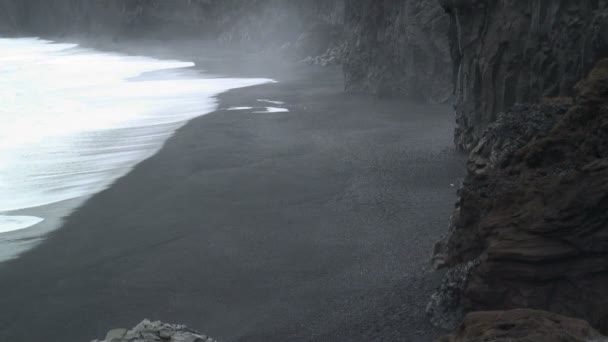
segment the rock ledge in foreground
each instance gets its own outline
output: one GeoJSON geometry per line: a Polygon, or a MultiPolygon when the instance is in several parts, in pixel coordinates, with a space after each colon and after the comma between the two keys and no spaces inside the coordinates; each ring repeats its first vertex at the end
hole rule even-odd
{"type": "Polygon", "coordinates": [[[124,329],[114,329],[108,332],[104,340],[94,340],[91,342],[156,342],[160,341],[173,342],[218,342],[207,336],[190,329],[183,325],[174,325],[163,323],[159,321],[152,322],[146,319],[130,330],[124,329]]]}

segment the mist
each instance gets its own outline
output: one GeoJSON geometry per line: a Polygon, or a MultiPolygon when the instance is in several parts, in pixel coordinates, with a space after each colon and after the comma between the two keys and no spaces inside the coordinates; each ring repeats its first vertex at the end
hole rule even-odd
{"type": "Polygon", "coordinates": [[[570,1],[536,2],[449,0],[0,0],[0,307],[0,341],[93,341],[97,342],[170,341],[429,341],[474,342],[482,335],[486,341],[604,341],[608,332],[607,165],[608,3],[604,0],[574,4],[570,1]]]}

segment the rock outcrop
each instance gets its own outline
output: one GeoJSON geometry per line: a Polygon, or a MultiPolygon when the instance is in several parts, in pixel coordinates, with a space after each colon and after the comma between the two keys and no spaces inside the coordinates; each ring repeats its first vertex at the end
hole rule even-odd
{"type": "Polygon", "coordinates": [[[404,95],[410,98],[431,102],[446,102],[452,94],[451,80],[452,76],[450,55],[447,34],[449,19],[436,0],[389,0],[385,1],[365,0],[350,0],[346,4],[345,24],[349,39],[346,59],[344,65],[346,80],[346,90],[350,92],[365,92],[383,95],[404,95]]]}
{"type": "Polygon", "coordinates": [[[596,61],[603,57],[608,57],[608,0],[578,1],[558,0],[554,1],[472,0],[440,0],[450,17],[450,42],[454,65],[455,103],[457,115],[457,129],[455,133],[455,143],[462,149],[471,150],[477,143],[485,129],[497,118],[499,113],[506,111],[515,103],[536,103],[545,97],[572,96],[575,83],[589,72],[596,61]]]}
{"type": "Polygon", "coordinates": [[[541,311],[520,309],[509,311],[479,312],[469,313],[455,334],[441,338],[436,342],[558,342],[606,342],[608,339],[595,330],[586,321],[565,317],[552,313],[541,311]]]}
{"type": "Polygon", "coordinates": [[[576,86],[577,93],[573,104],[547,104],[516,107],[487,130],[470,157],[468,174],[459,192],[459,199],[447,240],[438,245],[435,254],[438,263],[451,268],[450,274],[460,280],[449,279],[435,295],[429,309],[436,322],[454,322],[453,308],[458,307],[464,311],[536,308],[585,319],[602,332],[608,332],[608,198],[608,59],[600,61],[587,78],[576,86]],[[474,266],[461,270],[474,261],[474,266]]]}
{"type": "Polygon", "coordinates": [[[152,322],[148,320],[144,320],[134,328],[129,330],[125,329],[114,329],[108,332],[103,340],[94,340],[91,342],[156,342],[160,341],[173,342],[218,342],[207,336],[190,329],[183,325],[174,325],[163,323],[159,321],[152,322]]]}

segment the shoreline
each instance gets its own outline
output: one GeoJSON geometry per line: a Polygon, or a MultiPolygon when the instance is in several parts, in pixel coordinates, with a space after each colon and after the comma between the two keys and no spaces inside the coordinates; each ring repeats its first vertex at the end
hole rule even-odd
{"type": "Polygon", "coordinates": [[[356,337],[415,338],[421,340],[438,335],[424,319],[424,306],[440,275],[425,271],[432,245],[445,230],[456,194],[450,186],[464,176],[464,158],[451,147],[452,112],[445,106],[417,105],[397,100],[383,100],[343,94],[339,70],[294,64],[242,63],[252,56],[222,56],[219,50],[216,56],[199,58],[196,65],[221,74],[220,65],[232,59],[230,71],[242,78],[254,75],[277,79],[280,83],[228,91],[218,96],[220,110],[191,120],[174,134],[157,154],[137,165],[133,171],[93,197],[66,219],[65,224],[37,248],[0,267],[0,288],[6,295],[0,302],[6,310],[0,314],[0,336],[12,341],[30,341],[53,332],[69,341],[98,336],[113,327],[135,324],[145,317],[184,324],[226,341],[307,340],[356,337]],[[259,98],[286,102],[289,113],[256,114],[245,111],[226,111],[221,108],[254,105],[259,98]],[[9,284],[27,284],[16,289],[9,284]]]}
{"type": "MultiPolygon", "coordinates": [[[[78,194],[64,193],[54,196],[46,196],[45,190],[41,190],[38,197],[32,196],[41,200],[27,201],[17,195],[29,190],[20,188],[9,190],[8,203],[3,203],[3,209],[0,213],[0,219],[6,230],[0,232],[0,262],[15,258],[44,239],[44,236],[61,225],[62,219],[67,216],[103,187],[100,186],[96,189],[89,189],[78,194]],[[21,205],[12,204],[19,200],[21,205]]],[[[48,50],[42,47],[49,46],[52,59],[54,52],[70,57],[81,54],[96,56],[98,60],[109,55],[113,58],[120,58],[126,64],[135,60],[142,54],[126,53],[115,46],[110,51],[97,48],[83,44],[77,40],[49,40],[38,37],[14,38],[15,42],[11,46],[11,38],[2,38],[4,47],[10,55],[16,46],[19,54],[19,47],[48,50]]],[[[157,80],[159,76],[164,80],[199,80],[206,83],[203,88],[215,86],[221,88],[211,92],[219,94],[227,90],[220,89],[225,85],[216,85],[213,75],[205,73],[199,68],[195,68],[193,63],[179,63],[173,58],[157,56],[160,58],[145,57],[145,61],[159,64],[166,63],[151,71],[144,71],[131,74],[137,76],[124,77],[122,84],[136,85],[141,81],[157,80]]],[[[182,120],[136,125],[126,129],[130,131],[144,131],[143,135],[135,135],[123,138],[123,145],[116,144],[116,148],[123,150],[132,146],[124,146],[124,142],[130,142],[135,139],[148,146],[149,154],[143,146],[138,152],[148,155],[154,154],[159,149],[153,146],[162,146],[165,138],[171,136],[176,128],[186,124],[189,119],[182,120]],[[149,134],[158,134],[158,139],[149,138],[149,134]]],[[[85,181],[103,183],[112,183],[132,167],[122,164],[111,168],[112,172],[119,175],[101,175],[94,180],[89,179],[85,181]]],[[[196,99],[205,98],[210,100],[209,109],[202,105],[193,109],[202,111],[198,116],[205,115],[216,106],[215,95],[211,96],[201,92],[196,99]]],[[[275,82],[268,79],[255,80],[251,78],[234,80],[234,88],[242,87],[251,82],[275,82]]],[[[110,132],[115,137],[125,130],[119,127],[110,128],[97,129],[96,134],[104,132],[110,132]]],[[[103,155],[102,149],[98,145],[96,150],[81,152],[90,155],[103,155]]],[[[61,185],[67,187],[74,185],[66,178],[61,185]]],[[[59,156],[62,151],[50,150],[48,154],[59,156]]],[[[101,174],[99,170],[90,168],[86,172],[101,174]]],[[[127,164],[135,165],[143,158],[134,158],[133,162],[127,164]]],[[[7,170],[8,184],[11,184],[10,172],[7,170]]],[[[49,185],[42,182],[39,187],[43,189],[49,185]]],[[[104,143],[102,139],[97,138],[97,145],[104,143]]],[[[87,131],[82,130],[76,134],[85,135],[87,131]]],[[[44,89],[55,90],[47,85],[43,85],[44,89]]],[[[23,170],[26,166],[22,165],[19,169],[23,170]]],[[[194,115],[185,115],[191,119],[194,115]]],[[[76,69],[83,65],[75,65],[76,69]]],[[[49,109],[41,107],[43,111],[49,109]]],[[[37,52],[41,55],[45,52],[37,52]]],[[[115,62],[106,60],[103,62],[115,62]]],[[[66,97],[70,96],[69,91],[66,97]]]]}
{"type": "Polygon", "coordinates": [[[41,206],[4,212],[3,215],[12,216],[28,216],[45,218],[41,222],[26,228],[0,234],[0,246],[3,249],[0,255],[0,264],[20,257],[20,255],[35,247],[40,243],[44,242],[47,235],[60,228],[63,223],[65,215],[70,215],[94,195],[92,195],[69,199],[41,206]]]}

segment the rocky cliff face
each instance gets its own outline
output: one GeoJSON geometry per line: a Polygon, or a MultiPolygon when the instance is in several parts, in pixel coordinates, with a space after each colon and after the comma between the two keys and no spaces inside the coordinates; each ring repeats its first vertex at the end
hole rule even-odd
{"type": "Polygon", "coordinates": [[[565,103],[515,107],[487,130],[471,154],[468,174],[459,193],[460,197],[447,240],[436,249],[436,259],[451,268],[444,285],[434,297],[429,309],[436,323],[446,325],[458,319],[452,315],[462,307],[464,311],[520,308],[537,308],[585,319],[603,332],[608,332],[608,188],[608,58],[600,62],[587,78],[575,87],[577,94],[572,105],[566,98],[551,102],[565,103]]]}
{"type": "Polygon", "coordinates": [[[456,144],[466,150],[473,149],[487,126],[495,120],[500,112],[507,111],[514,103],[535,103],[546,97],[572,96],[575,82],[586,75],[599,58],[608,56],[608,0],[572,1],[567,0],[553,1],[528,1],[506,0],[491,1],[477,0],[440,0],[450,17],[450,40],[455,72],[455,100],[457,116],[456,144]]]}
{"type": "Polygon", "coordinates": [[[352,92],[369,92],[382,95],[404,95],[414,99],[432,102],[445,102],[450,98],[452,91],[451,81],[452,73],[447,32],[449,24],[448,18],[436,0],[415,1],[411,0],[352,0],[346,2],[346,29],[348,33],[348,51],[345,62],[346,90],[352,92]]]}

